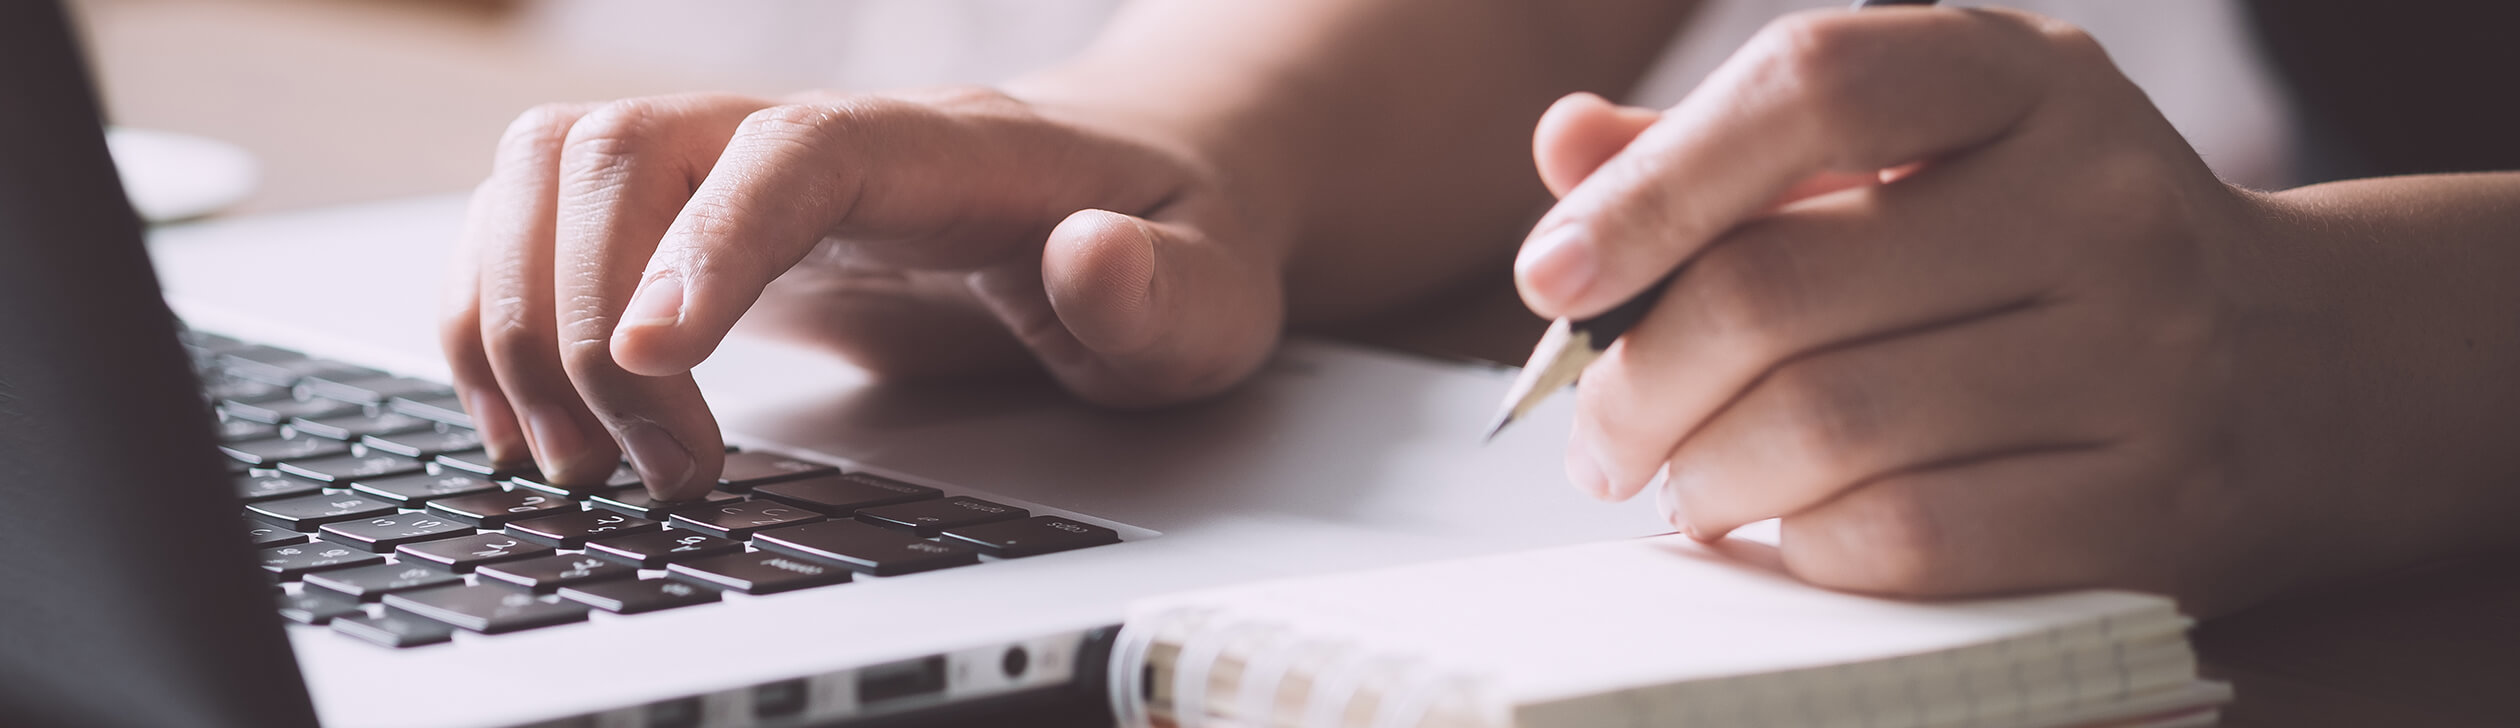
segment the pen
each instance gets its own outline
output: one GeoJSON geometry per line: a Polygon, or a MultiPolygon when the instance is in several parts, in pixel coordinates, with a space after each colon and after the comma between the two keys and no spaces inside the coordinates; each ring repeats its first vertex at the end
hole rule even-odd
{"type": "MultiPolygon", "coordinates": [[[[1585,368],[1600,357],[1612,343],[1651,310],[1673,278],[1688,267],[1686,263],[1629,300],[1597,316],[1578,321],[1565,318],[1555,320],[1512,385],[1486,437],[1491,440],[1505,428],[1559,390],[1573,384],[1585,368]]],[[[1854,8],[1897,5],[1931,5],[1936,0],[1855,0],[1854,8]]]]}

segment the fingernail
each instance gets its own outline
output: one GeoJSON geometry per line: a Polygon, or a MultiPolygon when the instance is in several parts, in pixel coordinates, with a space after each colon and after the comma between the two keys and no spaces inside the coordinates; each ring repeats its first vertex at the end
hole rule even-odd
{"type": "Polygon", "coordinates": [[[626,307],[620,327],[672,325],[678,322],[681,316],[685,298],[684,287],[678,276],[666,275],[648,280],[639,287],[626,307]]]}
{"type": "Polygon", "coordinates": [[[1708,533],[1694,524],[1685,522],[1679,504],[1681,491],[1706,488],[1704,471],[1692,469],[1676,461],[1665,466],[1661,492],[1666,499],[1660,502],[1665,509],[1664,515],[1672,525],[1681,529],[1688,537],[1703,542],[1712,541],[1721,535],[1708,533]]]}
{"type": "Polygon", "coordinates": [[[1616,474],[1613,461],[1596,440],[1588,438],[1583,441],[1583,457],[1589,461],[1589,467],[1599,475],[1601,485],[1598,497],[1607,501],[1622,501],[1634,495],[1634,491],[1627,488],[1616,474]]]}
{"type": "Polygon", "coordinates": [[[1685,528],[1686,526],[1679,509],[1678,498],[1675,494],[1675,489],[1667,481],[1663,487],[1656,489],[1656,505],[1658,511],[1666,523],[1676,528],[1685,528]]]}
{"type": "Polygon", "coordinates": [[[1580,296],[1597,279],[1598,262],[1588,241],[1585,226],[1578,224],[1562,224],[1529,243],[1517,263],[1518,278],[1528,293],[1540,300],[1562,306],[1580,296]]]}
{"type": "Polygon", "coordinates": [[[682,496],[681,491],[690,478],[695,467],[695,461],[689,450],[680,440],[660,426],[645,422],[628,425],[621,433],[623,446],[634,468],[638,470],[652,495],[662,499],[672,496],[682,496]]]}
{"type": "Polygon", "coordinates": [[[537,405],[530,408],[527,420],[528,437],[532,440],[539,467],[547,474],[555,478],[565,471],[565,466],[579,456],[585,444],[584,436],[573,418],[565,409],[551,405],[537,405]]]}

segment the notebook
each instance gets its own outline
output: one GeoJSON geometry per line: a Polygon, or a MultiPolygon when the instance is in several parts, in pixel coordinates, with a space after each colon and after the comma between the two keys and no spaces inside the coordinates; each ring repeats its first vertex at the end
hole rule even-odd
{"type": "Polygon", "coordinates": [[[1255,584],[1150,599],[1133,606],[1111,659],[1111,698],[1123,725],[1467,728],[1652,726],[2047,727],[2212,725],[2230,689],[2199,677],[2185,634],[2191,622],[2164,597],[2117,591],[2084,591],[1968,601],[1913,602],[1830,591],[1797,582],[1774,565],[1772,547],[1739,543],[1719,553],[1681,536],[1664,536],[1255,584]]]}

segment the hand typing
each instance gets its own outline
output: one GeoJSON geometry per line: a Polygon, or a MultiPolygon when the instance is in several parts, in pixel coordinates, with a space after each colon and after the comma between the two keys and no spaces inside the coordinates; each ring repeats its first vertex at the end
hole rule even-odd
{"type": "Polygon", "coordinates": [[[706,94],[544,106],[519,117],[500,144],[493,173],[474,195],[441,335],[461,393],[495,459],[512,463],[530,459],[557,482],[604,479],[624,452],[658,498],[693,498],[710,488],[724,456],[720,431],[689,374],[755,308],[767,328],[823,346],[883,375],[963,374],[1037,363],[1084,399],[1122,407],[1167,403],[1215,393],[1253,370],[1277,340],[1282,313],[1277,244],[1243,224],[1200,159],[1138,133],[1124,137],[1074,115],[987,90],[944,89],[882,96],[809,96],[780,101],[706,94]]]}

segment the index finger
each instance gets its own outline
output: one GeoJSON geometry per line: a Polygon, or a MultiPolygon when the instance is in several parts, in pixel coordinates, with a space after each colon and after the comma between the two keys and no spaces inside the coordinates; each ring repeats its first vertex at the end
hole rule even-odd
{"type": "Polygon", "coordinates": [[[1042,238],[1071,212],[1097,204],[1135,211],[1152,206],[1169,191],[1162,181],[1109,171],[1126,168],[1123,147],[1086,148],[1002,105],[1015,103],[985,96],[926,103],[883,98],[776,106],[745,118],[720,159],[661,238],[613,337],[613,356],[628,371],[651,376],[682,373],[706,358],[772,282],[830,238],[847,239],[844,264],[863,264],[879,269],[970,270],[1040,255],[1042,238]]]}
{"type": "Polygon", "coordinates": [[[1517,284],[1530,308],[1544,316],[1585,318],[1599,314],[1638,294],[1726,231],[1765,210],[1804,180],[1826,173],[1872,173],[1994,142],[2021,124],[2046,95],[2049,59],[2042,46],[2042,30],[2028,17],[2004,11],[1895,7],[1861,12],[1817,11],[1792,15],[1771,24],[1713,74],[1707,82],[1571,191],[1537,225],[1516,263],[1517,284]]]}

